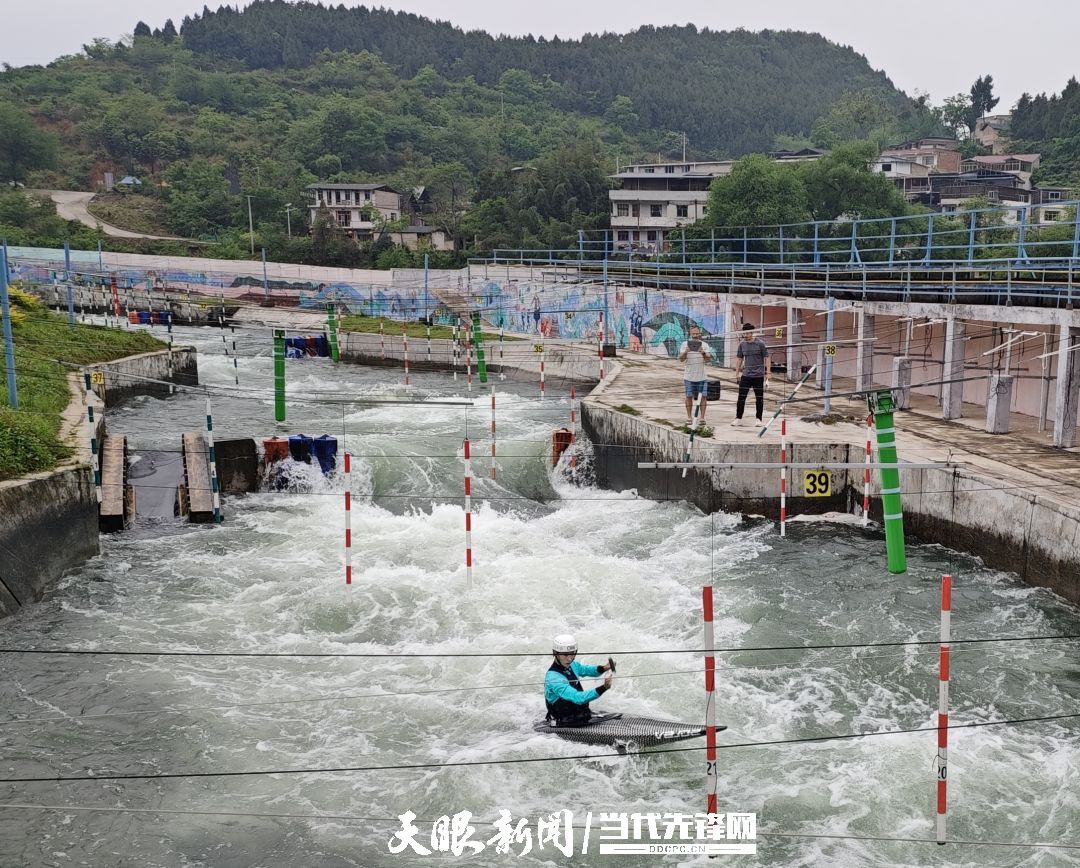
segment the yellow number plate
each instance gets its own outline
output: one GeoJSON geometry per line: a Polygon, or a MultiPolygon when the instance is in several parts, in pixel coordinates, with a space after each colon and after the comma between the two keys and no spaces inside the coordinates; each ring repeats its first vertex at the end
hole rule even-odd
{"type": "Polygon", "coordinates": [[[774,329],[774,337],[777,339],[782,339],[784,334],[784,329],[779,327],[774,329]]]}
{"type": "Polygon", "coordinates": [[[837,348],[835,344],[826,344],[824,347],[824,354],[827,356],[835,356],[837,348]]]}
{"type": "Polygon", "coordinates": [[[809,470],[805,472],[804,479],[804,492],[806,497],[826,497],[831,495],[832,474],[828,470],[809,470]]]}
{"type": "Polygon", "coordinates": [[[543,353],[545,348],[543,344],[534,344],[534,352],[538,354],[543,353]]]}
{"type": "Polygon", "coordinates": [[[105,377],[103,371],[92,371],[91,374],[91,385],[104,385],[105,381],[105,377]]]}

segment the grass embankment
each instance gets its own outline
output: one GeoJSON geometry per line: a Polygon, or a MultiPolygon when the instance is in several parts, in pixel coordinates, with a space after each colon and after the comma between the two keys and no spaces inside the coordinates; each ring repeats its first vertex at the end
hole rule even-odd
{"type": "Polygon", "coordinates": [[[103,222],[113,226],[131,231],[159,235],[173,235],[166,224],[166,202],[154,196],[131,193],[127,194],[115,193],[98,193],[88,203],[87,210],[103,222]]]}
{"type": "MultiPolygon", "coordinates": [[[[384,324],[384,333],[389,336],[401,337],[403,324],[409,337],[423,338],[427,336],[427,326],[421,322],[415,321],[403,323],[395,320],[359,315],[346,315],[339,321],[339,331],[378,333],[380,322],[384,324]]],[[[432,325],[430,336],[434,339],[452,339],[454,335],[453,327],[441,325],[432,325]]],[[[498,333],[481,332],[483,341],[487,343],[499,340],[498,333]]],[[[509,341],[518,339],[506,335],[505,340],[509,341]]]]}
{"type": "Polygon", "coordinates": [[[142,331],[126,331],[78,324],[72,330],[64,317],[47,311],[36,298],[12,288],[12,323],[19,410],[10,409],[8,398],[5,354],[0,350],[0,481],[50,469],[69,455],[69,451],[60,440],[61,416],[71,398],[66,376],[72,368],[59,364],[55,359],[77,365],[109,361],[126,356],[164,348],[164,344],[142,331]]]}

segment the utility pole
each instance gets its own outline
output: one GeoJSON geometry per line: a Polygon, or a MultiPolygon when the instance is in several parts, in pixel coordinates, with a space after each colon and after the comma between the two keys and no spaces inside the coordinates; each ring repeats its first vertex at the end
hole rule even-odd
{"type": "Polygon", "coordinates": [[[287,233],[289,238],[291,239],[291,216],[290,212],[294,209],[291,203],[286,203],[285,208],[286,215],[287,219],[287,233]]]}
{"type": "Polygon", "coordinates": [[[251,201],[252,197],[251,195],[246,195],[247,200],[249,223],[250,252],[253,258],[254,254],[254,238],[251,201]]]}
{"type": "Polygon", "coordinates": [[[685,132],[683,132],[682,137],[682,160],[685,164],[686,158],[687,140],[687,136],[685,132]]]}

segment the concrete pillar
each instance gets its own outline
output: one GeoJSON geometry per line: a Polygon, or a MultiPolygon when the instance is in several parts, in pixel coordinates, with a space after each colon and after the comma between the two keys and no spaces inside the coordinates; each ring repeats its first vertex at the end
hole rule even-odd
{"type": "Polygon", "coordinates": [[[962,417],[962,402],[964,387],[964,382],[954,382],[964,377],[965,343],[966,323],[951,316],[947,318],[942,375],[944,381],[942,395],[942,418],[947,419],[954,419],[962,417]]]}
{"type": "Polygon", "coordinates": [[[907,357],[895,356],[892,360],[892,387],[894,394],[895,405],[897,409],[908,409],[910,405],[911,359],[907,357]]]}
{"type": "Polygon", "coordinates": [[[873,357],[874,345],[871,339],[875,338],[875,317],[860,311],[858,322],[858,341],[856,353],[856,377],[855,390],[861,392],[870,392],[873,388],[873,357]]]}
{"type": "Polygon", "coordinates": [[[735,368],[736,354],[740,338],[737,330],[741,324],[735,321],[733,305],[729,296],[722,301],[723,325],[725,335],[724,342],[724,358],[723,365],[727,368],[735,368]]]}
{"type": "Polygon", "coordinates": [[[1078,399],[1080,397],[1080,351],[1074,350],[1074,345],[1080,343],[1080,328],[1072,327],[1063,324],[1059,330],[1059,349],[1057,359],[1057,373],[1055,386],[1053,446],[1068,448],[1075,446],[1076,438],[1078,399]]]}
{"type": "Polygon", "coordinates": [[[800,318],[801,312],[792,302],[787,301],[787,348],[786,355],[787,377],[788,382],[797,382],[801,377],[802,347],[802,330],[800,318]]]}
{"type": "Polygon", "coordinates": [[[1013,377],[997,373],[993,373],[990,378],[990,389],[987,404],[986,425],[985,429],[988,433],[997,434],[1004,434],[1009,432],[1009,416],[1012,399],[1013,377]]]}

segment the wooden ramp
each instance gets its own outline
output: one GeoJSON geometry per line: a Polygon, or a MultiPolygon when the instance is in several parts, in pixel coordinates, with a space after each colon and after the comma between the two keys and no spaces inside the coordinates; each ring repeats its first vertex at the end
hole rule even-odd
{"type": "Polygon", "coordinates": [[[123,530],[126,526],[128,517],[131,513],[128,508],[134,506],[134,495],[129,491],[128,478],[127,443],[124,435],[109,435],[104,440],[100,459],[101,463],[102,499],[99,509],[99,531],[111,533],[123,530]]]}
{"type": "Polygon", "coordinates": [[[189,521],[197,523],[208,523],[213,521],[213,507],[208,449],[204,435],[192,432],[187,432],[182,435],[183,458],[185,482],[178,492],[179,514],[188,516],[189,521]]]}

